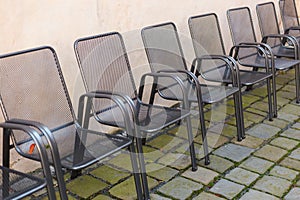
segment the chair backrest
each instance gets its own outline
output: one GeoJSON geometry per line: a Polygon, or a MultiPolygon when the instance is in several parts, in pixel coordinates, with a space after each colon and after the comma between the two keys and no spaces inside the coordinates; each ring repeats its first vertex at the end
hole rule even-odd
{"type": "Polygon", "coordinates": [[[190,17],[188,21],[190,32],[193,42],[195,53],[197,57],[200,57],[204,55],[225,55],[225,50],[223,40],[219,23],[217,16],[215,13],[210,13],[208,14],[207,14],[195,16],[190,17]]]}
{"type": "MultiPolygon", "coordinates": [[[[42,47],[13,53],[0,56],[0,88],[1,106],[5,119],[7,120],[15,118],[20,119],[37,121],[42,123],[52,130],[55,136],[56,142],[61,144],[66,143],[65,139],[68,138],[67,132],[74,134],[72,131],[61,131],[63,130],[76,127],[74,126],[75,117],[71,102],[58,60],[55,51],[50,47],[42,47]]],[[[16,142],[19,144],[28,138],[25,134],[19,133],[14,135],[16,142]]],[[[62,148],[61,151],[61,155],[64,154],[62,148]]]]}
{"type": "MultiPolygon", "coordinates": [[[[194,16],[190,17],[188,21],[191,36],[196,57],[199,58],[206,55],[225,55],[225,50],[220,28],[217,16],[215,13],[210,13],[208,14],[194,16]]],[[[226,70],[224,61],[215,59],[210,59],[206,60],[203,60],[200,65],[198,70],[203,78],[207,80],[216,81],[224,81],[224,74],[226,70]]]]}
{"type": "Polygon", "coordinates": [[[171,22],[167,22],[169,23],[164,23],[152,26],[149,26],[142,29],[142,36],[146,52],[148,59],[152,72],[157,72],[161,70],[167,70],[165,69],[173,70],[171,69],[180,70],[186,70],[187,68],[186,62],[184,58],[182,47],[180,42],[178,33],[175,24],[171,22]]]}
{"type": "MultiPolygon", "coordinates": [[[[255,35],[253,23],[249,8],[247,7],[241,7],[239,8],[230,9],[227,11],[227,15],[229,26],[231,33],[233,44],[236,45],[246,42],[256,42],[256,37],[255,35]]],[[[239,53],[239,57],[241,58],[242,57],[247,56],[250,54],[255,53],[255,50],[250,49],[252,50],[241,49],[239,53]]]]}
{"type": "MultiPolygon", "coordinates": [[[[268,2],[266,3],[258,4],[256,7],[257,14],[259,22],[260,29],[262,34],[262,36],[264,36],[272,34],[280,34],[279,26],[274,4],[273,2],[268,2]]],[[[279,45],[280,43],[280,39],[278,38],[276,39],[272,39],[272,41],[268,41],[268,44],[271,46],[279,45]]]]}
{"type": "MultiPolygon", "coordinates": [[[[288,29],[289,28],[294,26],[298,26],[300,25],[299,22],[296,5],[294,0],[279,0],[279,5],[282,19],[283,23],[284,30],[288,29]]],[[[296,33],[293,34],[298,34],[299,36],[299,31],[291,31],[296,33]]]]}
{"type": "MultiPolygon", "coordinates": [[[[103,34],[79,39],[74,43],[75,52],[86,90],[90,92],[99,90],[104,91],[121,93],[129,96],[133,99],[137,98],[137,92],[127,54],[122,36],[116,32],[103,34]]],[[[99,113],[106,110],[112,106],[111,103],[103,100],[95,100],[93,104],[95,111],[99,113]]]]}

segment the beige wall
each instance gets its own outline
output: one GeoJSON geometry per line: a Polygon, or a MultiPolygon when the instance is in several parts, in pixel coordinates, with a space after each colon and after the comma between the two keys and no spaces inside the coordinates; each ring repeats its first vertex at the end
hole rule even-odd
{"type": "MultiPolygon", "coordinates": [[[[210,12],[214,12],[218,14],[225,41],[225,45],[227,49],[231,47],[231,41],[226,19],[226,10],[230,8],[244,6],[249,6],[252,12],[256,26],[257,35],[260,39],[260,34],[257,27],[257,19],[254,6],[267,0],[163,0],[8,0],[0,0],[0,11],[1,15],[0,20],[0,54],[43,45],[52,45],[57,51],[72,98],[76,105],[76,100],[79,94],[83,91],[82,84],[78,75],[77,65],[73,50],[73,42],[80,37],[112,31],[118,31],[124,34],[127,46],[130,52],[131,50],[130,59],[137,75],[146,70],[142,67],[138,67],[146,64],[145,56],[143,50],[135,51],[142,48],[140,36],[140,29],[145,26],[168,21],[172,21],[176,23],[180,32],[189,37],[187,19],[191,16],[210,12]]],[[[190,57],[194,54],[188,42],[184,46],[185,53],[190,57]]],[[[274,0],[277,10],[278,8],[278,1],[274,0]]]]}

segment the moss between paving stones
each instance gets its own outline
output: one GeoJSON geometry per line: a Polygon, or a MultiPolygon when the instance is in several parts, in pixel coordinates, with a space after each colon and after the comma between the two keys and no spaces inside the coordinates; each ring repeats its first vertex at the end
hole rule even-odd
{"type": "Polygon", "coordinates": [[[118,182],[118,181],[127,177],[130,176],[130,173],[126,172],[116,169],[113,168],[105,165],[102,166],[90,172],[93,176],[100,178],[112,184],[114,184],[118,182]]]}
{"type": "Polygon", "coordinates": [[[86,199],[102,190],[109,185],[97,179],[87,175],[83,175],[75,179],[68,183],[67,184],[67,189],[71,192],[81,197],[86,199]]]}
{"type": "Polygon", "coordinates": [[[147,145],[160,149],[162,151],[168,151],[178,145],[183,142],[183,140],[177,137],[173,137],[165,134],[158,137],[156,138],[147,143],[147,145]]]}

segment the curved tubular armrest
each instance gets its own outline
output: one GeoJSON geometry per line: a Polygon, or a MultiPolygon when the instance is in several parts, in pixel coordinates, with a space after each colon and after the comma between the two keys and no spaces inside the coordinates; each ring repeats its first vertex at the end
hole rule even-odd
{"type": "MultiPolygon", "coordinates": [[[[161,73],[148,73],[144,74],[141,78],[139,90],[139,97],[142,97],[144,89],[145,81],[146,77],[149,76],[154,78],[154,82],[157,83],[159,77],[160,78],[169,78],[175,80],[180,87],[183,95],[183,99],[184,107],[185,109],[189,109],[188,94],[186,91],[187,91],[187,89],[184,85],[183,81],[177,76],[173,74],[168,74],[167,72],[163,73],[159,72],[161,73]]],[[[178,71],[172,71],[173,73],[178,71]]]]}
{"type": "Polygon", "coordinates": [[[246,48],[253,48],[257,50],[257,52],[263,54],[263,56],[265,59],[265,64],[266,72],[269,72],[269,68],[270,68],[268,60],[271,59],[271,68],[273,76],[275,74],[274,61],[274,57],[272,52],[269,46],[263,43],[242,43],[239,45],[234,45],[230,50],[230,51],[229,55],[237,59],[238,53],[240,49],[246,48]],[[270,50],[271,51],[267,53],[266,50],[270,50]],[[263,48],[264,47],[266,48],[263,48]]]}
{"type": "MultiPolygon", "coordinates": [[[[229,66],[230,71],[232,75],[232,80],[233,86],[239,87],[240,86],[239,73],[239,67],[237,66],[235,61],[232,60],[234,59],[230,59],[230,56],[222,55],[205,55],[198,58],[198,65],[197,70],[200,71],[199,68],[200,70],[202,60],[221,60],[228,66],[229,66]]],[[[203,77],[204,79],[204,75],[200,75],[203,77]]]]}
{"type": "Polygon", "coordinates": [[[159,73],[182,73],[188,75],[191,80],[192,80],[196,87],[198,102],[199,106],[202,106],[202,101],[201,86],[199,81],[195,74],[187,70],[160,70],[159,73]]]}
{"type": "Polygon", "coordinates": [[[8,122],[0,123],[0,127],[5,129],[18,130],[22,131],[26,133],[32,138],[35,143],[40,156],[41,162],[42,167],[43,167],[45,178],[47,183],[47,187],[50,199],[56,199],[55,196],[55,192],[53,183],[51,175],[49,160],[42,140],[40,136],[35,129],[31,127],[28,125],[20,124],[12,122],[13,123],[6,121],[8,122]]]}
{"type": "Polygon", "coordinates": [[[65,183],[63,177],[62,167],[61,165],[59,153],[57,145],[52,133],[48,127],[43,124],[39,122],[29,120],[19,119],[11,119],[6,122],[10,123],[22,125],[31,126],[37,128],[45,137],[48,143],[50,148],[54,166],[58,181],[60,193],[65,197],[66,197],[65,190],[66,192],[66,188],[65,183]]]}
{"type": "MultiPolygon", "coordinates": [[[[81,96],[79,100],[78,113],[80,126],[82,126],[83,113],[84,108],[91,108],[91,100],[95,98],[100,99],[100,98],[104,99],[108,99],[114,102],[119,108],[120,109],[124,119],[125,123],[125,129],[127,133],[131,132],[132,128],[130,124],[130,119],[128,111],[125,106],[124,101],[129,105],[133,119],[133,124],[134,124],[138,123],[137,112],[136,108],[133,101],[132,100],[129,96],[119,93],[115,93],[103,91],[92,91],[94,92],[89,92],[82,95],[81,96]],[[84,106],[84,99],[88,98],[87,104],[88,105],[84,106]]],[[[138,132],[135,132],[133,136],[137,137],[138,132]]],[[[95,113],[94,112],[94,117],[99,120],[95,113]]],[[[89,109],[87,109],[86,112],[89,112],[89,109]]]]}
{"type": "Polygon", "coordinates": [[[296,52],[299,46],[299,43],[297,39],[293,36],[284,34],[268,34],[270,35],[263,36],[262,41],[263,43],[267,43],[267,40],[270,38],[280,38],[280,39],[289,41],[293,44],[291,45],[294,46],[296,52]]]}
{"type": "Polygon", "coordinates": [[[287,28],[284,32],[284,34],[290,34],[288,33],[292,30],[300,30],[300,26],[294,26],[287,28]]]}

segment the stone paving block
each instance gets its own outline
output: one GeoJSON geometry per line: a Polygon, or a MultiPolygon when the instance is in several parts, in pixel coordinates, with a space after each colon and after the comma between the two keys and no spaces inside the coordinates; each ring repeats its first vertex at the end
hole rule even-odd
{"type": "Polygon", "coordinates": [[[150,196],[151,200],[172,200],[169,198],[163,197],[157,194],[150,194],[150,196]]]}
{"type": "Polygon", "coordinates": [[[277,97],[277,106],[281,107],[291,102],[291,99],[289,99],[282,97],[277,97]]]}
{"type": "MultiPolygon", "coordinates": [[[[232,125],[235,127],[236,127],[236,118],[234,117],[232,117],[227,120],[226,121],[227,124],[232,125]]],[[[248,121],[245,117],[244,120],[244,127],[247,128],[253,125],[254,123],[253,121],[249,120],[248,121]]],[[[237,136],[235,135],[237,134],[233,135],[233,136],[237,136]]]]}
{"type": "MultiPolygon", "coordinates": [[[[133,177],[130,177],[130,178],[118,184],[109,190],[109,193],[114,196],[121,199],[132,199],[132,200],[137,198],[137,197],[134,180],[133,177]]],[[[158,182],[155,180],[151,178],[147,177],[149,189],[150,189],[158,185],[158,182]]]]}
{"type": "Polygon", "coordinates": [[[108,161],[108,163],[114,166],[118,166],[116,167],[121,168],[129,171],[132,172],[132,167],[130,158],[129,154],[121,153],[123,154],[120,154],[113,158],[108,161]]]}
{"type": "Polygon", "coordinates": [[[154,139],[147,143],[148,145],[159,149],[164,152],[166,152],[183,142],[183,140],[177,137],[173,137],[165,134],[154,139]]]}
{"type": "Polygon", "coordinates": [[[261,99],[262,98],[249,94],[245,94],[242,96],[243,108],[244,108],[257,101],[261,99]]]}
{"type": "Polygon", "coordinates": [[[294,129],[299,129],[300,131],[300,123],[296,122],[298,123],[293,124],[292,127],[294,129]]]}
{"type": "Polygon", "coordinates": [[[254,153],[255,156],[267,159],[271,161],[275,162],[281,159],[284,155],[288,153],[286,150],[273,146],[269,145],[266,145],[254,153]]]}
{"type": "Polygon", "coordinates": [[[277,93],[278,97],[283,97],[287,99],[291,100],[295,99],[296,95],[295,96],[295,92],[283,91],[278,91],[277,93]]]}
{"type": "Polygon", "coordinates": [[[291,181],[294,180],[299,173],[300,172],[298,172],[294,170],[279,166],[275,166],[270,172],[270,176],[271,175],[282,178],[286,179],[291,181]]]}
{"type": "Polygon", "coordinates": [[[260,174],[264,174],[274,163],[271,162],[260,158],[255,157],[251,156],[253,157],[250,157],[242,163],[241,163],[240,167],[247,169],[251,171],[256,172],[260,174]]]}
{"type": "Polygon", "coordinates": [[[221,157],[227,158],[234,161],[239,162],[241,161],[250,155],[254,150],[254,149],[238,145],[234,144],[228,144],[219,148],[215,151],[213,153],[221,157]]]}
{"type": "Polygon", "coordinates": [[[294,188],[283,198],[286,200],[299,200],[300,196],[300,188],[296,187],[298,188],[294,188]]]}
{"type": "Polygon", "coordinates": [[[179,169],[184,169],[188,167],[191,163],[190,156],[184,155],[186,154],[173,153],[169,153],[167,154],[158,160],[158,164],[159,163],[166,166],[171,166],[175,168],[181,170],[179,169]]]}
{"type": "Polygon", "coordinates": [[[145,162],[154,162],[165,155],[166,154],[161,151],[157,149],[146,146],[143,146],[143,150],[144,158],[145,162]]]}
{"type": "Polygon", "coordinates": [[[291,92],[295,92],[296,90],[296,89],[295,85],[285,85],[282,89],[282,90],[291,92]]]}
{"type": "Polygon", "coordinates": [[[266,124],[277,127],[281,129],[282,129],[289,125],[290,123],[291,122],[287,121],[277,118],[273,118],[273,121],[269,121],[269,119],[264,120],[263,123],[266,124]]]}
{"type": "Polygon", "coordinates": [[[294,148],[298,145],[298,142],[294,140],[282,137],[277,137],[279,138],[276,138],[269,143],[275,146],[280,147],[284,149],[290,150],[294,148]]]}
{"type": "MultiPolygon", "coordinates": [[[[208,146],[213,148],[217,148],[228,142],[230,140],[226,137],[222,136],[222,135],[209,132],[207,132],[207,136],[208,146]]],[[[196,142],[200,144],[202,144],[202,136],[200,135],[195,138],[195,142],[196,142]]]]}
{"type": "Polygon", "coordinates": [[[263,178],[257,181],[253,188],[263,191],[267,192],[276,196],[280,197],[284,196],[282,195],[287,192],[292,183],[291,182],[284,179],[272,176],[264,176],[263,178]]]}
{"type": "Polygon", "coordinates": [[[120,170],[113,168],[109,166],[104,165],[100,167],[99,167],[89,173],[96,177],[100,178],[112,184],[114,184],[118,182],[118,181],[127,177],[130,176],[130,173],[120,170]]]}
{"type": "Polygon", "coordinates": [[[281,132],[281,136],[286,136],[286,137],[298,140],[300,140],[300,130],[293,129],[289,128],[291,129],[288,129],[282,133],[281,132]]]}
{"type": "Polygon", "coordinates": [[[245,121],[251,121],[255,123],[259,123],[263,121],[265,118],[265,116],[258,115],[253,113],[247,112],[242,112],[244,113],[244,117],[245,121]]]}
{"type": "Polygon", "coordinates": [[[241,197],[240,200],[278,200],[280,199],[276,197],[256,190],[251,189],[241,197]]]}
{"type": "Polygon", "coordinates": [[[251,105],[251,108],[262,111],[262,112],[266,112],[267,114],[268,110],[268,103],[264,101],[258,101],[254,103],[251,105]]]}
{"type": "MultiPolygon", "coordinates": [[[[197,159],[201,159],[204,158],[204,153],[203,146],[202,144],[194,143],[196,156],[197,159]]],[[[184,154],[189,156],[190,154],[189,146],[190,148],[190,146],[187,142],[185,143],[175,150],[176,153],[184,154]]],[[[209,147],[208,146],[208,151],[209,153],[212,152],[213,149],[209,147]]]]}
{"type": "Polygon", "coordinates": [[[294,152],[293,150],[289,156],[291,158],[298,160],[300,160],[300,148],[295,149],[294,152]]]}
{"type": "Polygon", "coordinates": [[[266,87],[259,87],[254,89],[248,92],[251,94],[254,95],[261,97],[266,97],[267,95],[267,91],[266,87]]]}
{"type": "Polygon", "coordinates": [[[113,198],[103,195],[98,195],[94,198],[92,199],[94,200],[110,200],[113,198]]]}
{"type": "Polygon", "coordinates": [[[204,117],[206,121],[207,120],[211,122],[216,122],[223,121],[225,120],[227,116],[226,111],[226,109],[224,108],[220,110],[221,109],[214,109],[214,108],[210,110],[209,111],[204,113],[204,117]]]}
{"type": "Polygon", "coordinates": [[[148,175],[159,180],[166,181],[170,180],[172,178],[179,173],[179,171],[165,166],[154,163],[152,163],[146,166],[147,175],[148,175]]]}
{"type": "Polygon", "coordinates": [[[260,110],[255,108],[250,107],[246,109],[247,112],[259,115],[265,117],[267,116],[267,112],[269,112],[267,110],[263,111],[260,110]]]}
{"type": "Polygon", "coordinates": [[[193,200],[224,200],[224,198],[219,197],[213,194],[205,192],[200,193],[197,197],[196,195],[195,199],[194,197],[193,200]]]}
{"type": "Polygon", "coordinates": [[[246,138],[241,141],[237,141],[236,138],[232,139],[231,142],[236,144],[239,145],[245,146],[253,149],[257,149],[259,147],[263,144],[265,140],[260,138],[255,137],[248,135],[247,134],[246,138]]]}
{"type": "Polygon", "coordinates": [[[246,134],[248,134],[252,136],[264,139],[267,139],[272,137],[278,133],[281,129],[277,127],[272,126],[265,124],[258,124],[256,125],[247,131],[246,130],[246,134]]]}
{"type": "Polygon", "coordinates": [[[295,160],[291,158],[287,157],[281,161],[280,164],[283,166],[293,169],[300,171],[300,162],[299,160],[295,160]]]}
{"type": "Polygon", "coordinates": [[[292,114],[293,115],[298,116],[300,112],[300,107],[292,104],[286,104],[280,111],[284,113],[292,114]]]}
{"type": "Polygon", "coordinates": [[[234,164],[234,163],[225,159],[214,155],[210,155],[210,161],[211,161],[209,165],[204,165],[204,161],[203,160],[200,162],[201,166],[204,166],[208,168],[221,173],[225,172],[225,171],[235,165],[234,164]]]}
{"type": "Polygon", "coordinates": [[[197,182],[199,182],[205,185],[208,185],[211,181],[215,180],[213,179],[219,175],[219,174],[211,170],[201,167],[198,166],[198,167],[197,171],[194,172],[190,169],[187,170],[181,175],[187,178],[191,179],[197,182]]]}
{"type": "Polygon", "coordinates": [[[180,177],[176,177],[176,178],[172,180],[158,189],[158,191],[164,194],[173,198],[180,199],[185,199],[189,197],[194,191],[200,190],[203,186],[199,183],[194,182],[190,180],[180,177]]]}
{"type": "Polygon", "coordinates": [[[236,137],[237,133],[237,129],[236,126],[234,126],[227,124],[222,123],[218,123],[218,124],[210,126],[211,127],[207,127],[211,133],[212,132],[213,132],[219,135],[221,134],[223,136],[230,137],[228,138],[236,137]]]}
{"type": "Polygon", "coordinates": [[[218,181],[209,191],[214,193],[219,194],[227,198],[231,199],[235,197],[238,194],[244,189],[244,186],[241,185],[224,179],[222,179],[218,181]]]}
{"type": "Polygon", "coordinates": [[[232,181],[248,186],[253,182],[259,177],[259,174],[254,173],[244,169],[240,168],[236,168],[232,170],[231,169],[230,173],[224,177],[232,181]]]}
{"type": "Polygon", "coordinates": [[[104,188],[108,186],[107,184],[97,179],[87,175],[83,175],[71,181],[66,185],[68,190],[73,193],[81,197],[82,198],[88,198],[93,195],[104,189],[104,188]]]}
{"type": "Polygon", "coordinates": [[[288,113],[281,112],[280,109],[278,113],[278,118],[281,119],[291,122],[292,122],[298,119],[298,116],[297,115],[293,115],[288,113]]]}

